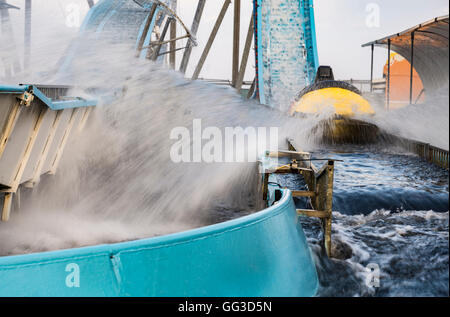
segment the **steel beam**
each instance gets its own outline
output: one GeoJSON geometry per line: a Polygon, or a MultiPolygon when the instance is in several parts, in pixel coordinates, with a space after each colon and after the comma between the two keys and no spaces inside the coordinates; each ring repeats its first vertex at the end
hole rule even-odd
{"type": "Polygon", "coordinates": [[[240,67],[237,79],[235,86],[236,90],[240,93],[242,86],[247,65],[251,47],[253,36],[254,24],[253,13],[250,20],[250,21],[247,35],[244,50],[240,67]]]}
{"type": "MultiPolygon", "coordinates": [[[[191,29],[191,34],[195,37],[197,33],[202,15],[206,0],[199,0],[194,18],[191,29]]],[[[184,53],[180,68],[180,73],[181,71],[184,75],[186,72],[187,68],[191,54],[192,50],[192,41],[193,40],[189,39],[185,50],[184,53]]]]}
{"type": "Polygon", "coordinates": [[[370,91],[372,94],[373,90],[373,77],[374,61],[374,44],[371,44],[371,64],[370,81],[370,91]]]}
{"type": "Polygon", "coordinates": [[[414,40],[415,34],[414,30],[411,34],[411,49],[410,68],[410,90],[409,103],[412,104],[413,100],[413,84],[414,66],[414,40]]]}
{"type": "Polygon", "coordinates": [[[222,8],[218,16],[212,31],[198,63],[195,70],[193,75],[192,78],[194,80],[198,79],[199,76],[208,55],[212,45],[216,37],[218,31],[223,21],[225,15],[231,2],[231,0],[226,0],[223,4],[222,8]]]}
{"type": "Polygon", "coordinates": [[[234,5],[234,12],[233,35],[233,48],[232,71],[232,83],[233,87],[236,87],[237,78],[238,78],[239,67],[239,63],[240,35],[240,17],[241,1],[239,0],[235,0],[234,5]]]}
{"type": "Polygon", "coordinates": [[[386,106],[388,111],[390,107],[390,65],[391,57],[390,59],[391,51],[391,39],[388,39],[388,70],[386,82],[386,106]]]}
{"type": "MultiPolygon", "coordinates": [[[[176,45],[176,41],[171,41],[169,47],[169,64],[171,69],[175,69],[176,67],[176,52],[177,50],[176,45]]],[[[176,19],[171,20],[170,33],[170,39],[172,40],[176,38],[177,34],[177,23],[176,19]]],[[[176,13],[177,11],[177,0],[172,0],[171,5],[172,10],[176,13]]]]}
{"type": "Polygon", "coordinates": [[[146,21],[143,32],[139,41],[136,53],[136,56],[139,57],[143,48],[145,41],[146,38],[148,34],[151,24],[152,21],[156,11],[158,5],[155,1],[152,6],[149,14],[146,21]]]}

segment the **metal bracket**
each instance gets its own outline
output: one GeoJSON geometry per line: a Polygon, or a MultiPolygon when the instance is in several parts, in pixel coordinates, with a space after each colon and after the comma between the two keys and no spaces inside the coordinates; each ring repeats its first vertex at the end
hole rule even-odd
{"type": "Polygon", "coordinates": [[[29,107],[34,99],[34,95],[33,94],[28,92],[24,92],[24,93],[17,97],[17,98],[20,102],[20,105],[27,107],[29,107]]]}

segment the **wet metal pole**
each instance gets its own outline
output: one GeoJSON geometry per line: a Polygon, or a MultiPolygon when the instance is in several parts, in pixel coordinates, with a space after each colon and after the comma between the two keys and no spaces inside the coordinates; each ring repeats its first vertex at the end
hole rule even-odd
{"type": "Polygon", "coordinates": [[[373,69],[374,63],[373,65],[374,61],[374,44],[371,44],[371,65],[370,82],[370,91],[372,94],[373,90],[373,69]]]}
{"type": "MultiPolygon", "coordinates": [[[[177,23],[176,19],[171,20],[170,33],[170,37],[171,41],[169,45],[170,54],[169,57],[169,62],[171,70],[176,68],[176,43],[175,39],[177,34],[177,23]]],[[[171,8],[176,14],[177,10],[177,0],[174,0],[170,3],[172,4],[171,8]]]]}
{"type": "Polygon", "coordinates": [[[32,5],[32,0],[25,0],[25,18],[24,39],[24,69],[28,69],[29,65],[30,65],[31,47],[31,27],[32,5]]]}
{"type": "Polygon", "coordinates": [[[150,12],[146,20],[144,28],[140,40],[139,38],[138,46],[136,52],[136,57],[140,57],[145,41],[145,40],[148,34],[150,27],[158,6],[159,5],[155,2],[152,6],[150,10],[150,12]]]}
{"type": "Polygon", "coordinates": [[[413,96],[413,80],[414,62],[414,38],[415,34],[414,30],[411,34],[411,50],[410,69],[410,94],[409,103],[412,104],[413,96]]]}
{"type": "Polygon", "coordinates": [[[236,88],[238,92],[240,92],[244,81],[244,78],[247,65],[251,47],[253,36],[253,28],[254,22],[253,13],[250,20],[250,21],[246,39],[243,53],[240,67],[236,84],[235,88],[236,88]]]}
{"type": "Polygon", "coordinates": [[[223,21],[225,15],[231,2],[231,0],[226,0],[223,4],[222,8],[217,19],[210,35],[207,42],[203,52],[197,65],[191,80],[196,80],[199,76],[208,55],[210,51],[212,45],[215,39],[221,25],[223,21]]]}
{"type": "Polygon", "coordinates": [[[232,76],[232,86],[235,87],[236,85],[238,75],[239,71],[239,63],[240,41],[240,20],[241,0],[234,0],[234,11],[233,34],[233,43],[232,76]]]}
{"type": "Polygon", "coordinates": [[[390,107],[390,64],[391,58],[390,60],[391,48],[391,39],[388,39],[388,65],[387,82],[386,88],[387,96],[387,101],[386,106],[388,111],[390,107]]]}
{"type": "MultiPolygon", "coordinates": [[[[206,0],[199,0],[192,25],[191,30],[192,35],[195,37],[197,33],[201,19],[204,7],[205,7],[206,0]]],[[[186,73],[187,68],[191,54],[192,50],[192,43],[190,38],[187,43],[187,46],[184,52],[179,71],[184,74],[186,73]]]]}

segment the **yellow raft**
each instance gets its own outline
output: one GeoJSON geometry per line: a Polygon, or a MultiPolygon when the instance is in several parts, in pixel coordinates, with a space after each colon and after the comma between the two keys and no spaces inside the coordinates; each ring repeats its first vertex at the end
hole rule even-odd
{"type": "Polygon", "coordinates": [[[321,136],[321,141],[328,143],[371,143],[376,141],[379,131],[375,125],[359,120],[355,119],[356,116],[360,118],[366,116],[373,116],[375,112],[370,104],[361,94],[357,88],[345,82],[335,81],[331,68],[327,66],[319,66],[314,84],[311,85],[302,90],[289,110],[290,115],[299,114],[303,116],[307,116],[316,115],[320,113],[331,113],[330,119],[321,121],[312,131],[313,134],[321,136]]]}

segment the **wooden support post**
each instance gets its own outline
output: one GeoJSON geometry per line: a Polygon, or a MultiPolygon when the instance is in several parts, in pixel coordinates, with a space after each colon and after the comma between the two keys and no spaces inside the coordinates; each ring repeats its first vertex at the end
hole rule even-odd
{"type": "Polygon", "coordinates": [[[317,197],[316,186],[316,179],[314,173],[314,171],[301,171],[301,174],[305,180],[306,183],[309,191],[314,193],[315,195],[311,197],[311,201],[314,209],[316,207],[314,202],[317,197]]]}
{"type": "Polygon", "coordinates": [[[216,36],[219,29],[223,21],[225,15],[231,2],[231,0],[225,0],[223,4],[222,8],[218,16],[214,26],[205,47],[192,77],[192,80],[197,80],[202,69],[216,36]]]}
{"type": "Polygon", "coordinates": [[[70,135],[72,128],[74,124],[77,113],[81,110],[78,108],[76,108],[72,110],[71,118],[70,118],[65,131],[64,135],[58,148],[52,164],[52,166],[49,172],[49,174],[55,174],[60,161],[65,147],[70,135]]]}
{"type": "Polygon", "coordinates": [[[147,38],[150,27],[156,11],[158,5],[157,2],[154,2],[152,6],[149,14],[146,20],[146,21],[143,32],[140,39],[139,40],[136,53],[136,57],[139,57],[143,48],[145,41],[146,37],[147,38]]]}
{"type": "Polygon", "coordinates": [[[5,222],[9,221],[11,209],[12,201],[13,197],[13,193],[5,193],[4,198],[1,221],[5,222]]]}
{"type": "Polygon", "coordinates": [[[19,100],[14,105],[12,109],[10,110],[8,118],[4,126],[4,128],[0,137],[0,156],[1,158],[6,147],[8,141],[14,128],[20,114],[22,107],[19,100]]]}
{"type": "Polygon", "coordinates": [[[21,202],[21,186],[19,186],[16,191],[13,195],[13,200],[12,204],[15,211],[16,209],[16,211],[20,210],[21,202]]]}
{"type": "Polygon", "coordinates": [[[425,157],[428,162],[432,161],[431,160],[430,144],[426,144],[425,149],[425,157]]]}
{"type": "MultiPolygon", "coordinates": [[[[199,0],[194,18],[191,29],[191,32],[192,36],[196,36],[199,26],[206,0],[199,0]]],[[[187,68],[192,50],[192,41],[193,40],[189,39],[186,47],[180,67],[180,71],[184,74],[186,73],[187,68]]]]}
{"type": "Polygon", "coordinates": [[[31,131],[30,135],[23,154],[19,161],[15,170],[16,174],[11,186],[8,191],[15,193],[17,189],[20,184],[21,180],[29,159],[36,140],[46,112],[49,111],[46,106],[41,109],[39,114],[36,118],[33,123],[33,127],[31,131]]]}
{"type": "Polygon", "coordinates": [[[309,159],[310,155],[308,152],[301,152],[285,150],[279,150],[277,151],[270,151],[268,154],[269,157],[286,157],[300,159],[300,160],[305,159],[309,159]]]}
{"type": "Polygon", "coordinates": [[[327,183],[326,193],[325,212],[327,213],[327,217],[324,222],[325,227],[324,230],[325,243],[325,247],[328,257],[331,257],[331,250],[332,246],[331,243],[332,221],[332,207],[333,193],[334,171],[334,161],[328,161],[326,172],[326,185],[327,183]]]}
{"type": "MultiPolygon", "coordinates": [[[[175,69],[176,67],[176,52],[177,48],[176,47],[176,41],[171,41],[170,44],[169,49],[170,53],[169,58],[169,64],[171,69],[175,69]]],[[[171,20],[170,33],[170,39],[173,40],[176,38],[177,34],[177,23],[176,19],[171,20]]],[[[171,5],[172,3],[172,11],[176,13],[177,9],[177,0],[172,0],[171,5]]]]}
{"type": "Polygon", "coordinates": [[[44,165],[49,153],[52,144],[58,127],[61,120],[62,110],[59,110],[56,115],[50,130],[45,144],[33,174],[32,179],[23,185],[26,187],[31,188],[39,181],[42,171],[44,165]]]}
{"type": "Polygon", "coordinates": [[[269,173],[264,173],[263,176],[263,200],[266,201],[268,200],[268,196],[267,198],[268,192],[268,187],[269,173]]]}
{"type": "Polygon", "coordinates": [[[321,219],[325,219],[328,217],[327,212],[323,211],[312,210],[306,209],[297,209],[297,214],[304,216],[311,217],[316,217],[321,219]]]}
{"type": "Polygon", "coordinates": [[[316,176],[318,177],[314,177],[315,181],[311,180],[307,180],[307,185],[310,181],[311,185],[316,186],[312,189],[309,189],[315,191],[316,195],[312,200],[311,203],[313,208],[317,210],[325,210],[325,204],[324,200],[325,194],[325,181],[326,181],[324,176],[323,174],[321,175],[316,176]]]}
{"type": "Polygon", "coordinates": [[[237,91],[240,92],[242,87],[243,82],[246,69],[249,56],[253,37],[253,31],[254,27],[253,24],[254,22],[253,17],[253,13],[250,21],[248,30],[244,49],[241,63],[235,86],[237,91]]]}
{"type": "Polygon", "coordinates": [[[25,0],[25,18],[24,39],[24,69],[28,69],[30,65],[31,51],[31,28],[32,6],[32,1],[30,0],[25,0]]]}
{"type": "MultiPolygon", "coordinates": [[[[275,173],[293,173],[298,172],[303,176],[308,187],[309,191],[292,191],[292,197],[305,197],[310,198],[312,209],[297,209],[297,215],[320,218],[323,232],[323,246],[328,257],[331,257],[332,243],[331,244],[332,221],[333,192],[334,172],[334,161],[330,160],[319,170],[311,164],[310,168],[305,168],[305,160],[298,160],[293,159],[290,164],[284,165],[276,169],[275,173]]],[[[299,155],[305,155],[310,153],[298,152],[300,150],[292,139],[287,139],[289,150],[296,152],[280,151],[278,152],[288,154],[296,153],[299,155]]]]}
{"type": "Polygon", "coordinates": [[[240,15],[241,1],[239,0],[235,0],[234,3],[234,12],[233,35],[233,48],[232,71],[232,87],[236,87],[237,78],[238,76],[239,66],[239,62],[240,34],[240,15]]]}
{"type": "Polygon", "coordinates": [[[29,137],[24,151],[15,168],[15,176],[10,187],[10,188],[1,191],[5,193],[4,199],[2,215],[2,221],[8,221],[10,217],[11,208],[13,200],[13,196],[17,191],[19,187],[21,179],[27,165],[29,159],[40,128],[47,109],[45,106],[40,112],[36,119],[33,123],[33,127],[29,137]]]}
{"type": "Polygon", "coordinates": [[[90,115],[93,110],[93,107],[86,107],[85,112],[83,114],[82,118],[78,127],[78,132],[81,132],[84,128],[90,115]]]}
{"type": "Polygon", "coordinates": [[[333,183],[334,167],[334,161],[330,161],[316,174],[315,181],[315,191],[316,195],[314,199],[311,199],[312,205],[315,210],[320,210],[325,212],[327,216],[321,219],[324,234],[323,238],[323,244],[326,252],[329,257],[331,256],[331,236],[332,214],[333,183]]]}
{"type": "Polygon", "coordinates": [[[292,190],[292,196],[295,197],[315,197],[316,193],[313,191],[300,191],[292,190]]]}

